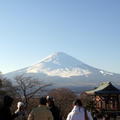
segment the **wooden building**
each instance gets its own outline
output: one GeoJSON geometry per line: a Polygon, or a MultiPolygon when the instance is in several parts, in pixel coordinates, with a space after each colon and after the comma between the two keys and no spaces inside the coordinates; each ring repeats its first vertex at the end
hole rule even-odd
{"type": "Polygon", "coordinates": [[[98,110],[113,111],[120,111],[120,90],[114,86],[113,86],[111,82],[105,82],[103,83],[95,89],[89,91],[85,91],[86,94],[94,96],[93,97],[93,99],[95,103],[97,111],[98,110]]]}

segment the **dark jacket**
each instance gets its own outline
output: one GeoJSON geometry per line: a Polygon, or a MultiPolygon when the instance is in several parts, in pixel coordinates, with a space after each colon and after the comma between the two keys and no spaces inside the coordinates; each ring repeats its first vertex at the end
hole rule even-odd
{"type": "Polygon", "coordinates": [[[0,120],[14,120],[15,117],[17,117],[17,114],[14,114],[12,115],[9,107],[5,106],[3,106],[0,111],[0,120]]]}
{"type": "Polygon", "coordinates": [[[49,108],[52,113],[54,120],[61,120],[60,114],[60,110],[57,108],[59,107],[57,107],[54,105],[50,107],[49,108]]]}
{"type": "Polygon", "coordinates": [[[17,117],[17,114],[13,114],[12,116],[10,109],[10,108],[12,104],[13,100],[10,96],[5,96],[4,99],[4,105],[1,107],[0,112],[0,120],[14,120],[15,117],[17,117]]]}

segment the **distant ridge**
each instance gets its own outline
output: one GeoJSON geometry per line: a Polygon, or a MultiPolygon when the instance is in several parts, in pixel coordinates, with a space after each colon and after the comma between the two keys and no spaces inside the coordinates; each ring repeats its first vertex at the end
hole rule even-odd
{"type": "Polygon", "coordinates": [[[63,52],[58,52],[51,55],[50,55],[43,59],[39,62],[35,64],[19,70],[11,72],[4,75],[13,80],[14,82],[14,77],[21,74],[29,75],[35,77],[37,77],[45,81],[46,82],[51,82],[53,83],[55,87],[69,87],[74,86],[72,87],[79,86],[93,86],[102,82],[111,81],[115,83],[120,84],[120,74],[118,74],[110,72],[100,69],[95,68],[86,64],[67,54],[63,52]]]}

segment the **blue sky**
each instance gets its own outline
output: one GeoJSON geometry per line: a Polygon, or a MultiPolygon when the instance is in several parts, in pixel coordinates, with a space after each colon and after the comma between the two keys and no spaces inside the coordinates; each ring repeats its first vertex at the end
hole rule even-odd
{"type": "Polygon", "coordinates": [[[23,68],[30,65],[55,52],[61,51],[66,53],[80,60],[89,65],[109,71],[113,72],[120,73],[120,6],[120,0],[6,0],[2,1],[0,1],[0,56],[1,54],[0,61],[0,72],[4,73],[23,68]]]}

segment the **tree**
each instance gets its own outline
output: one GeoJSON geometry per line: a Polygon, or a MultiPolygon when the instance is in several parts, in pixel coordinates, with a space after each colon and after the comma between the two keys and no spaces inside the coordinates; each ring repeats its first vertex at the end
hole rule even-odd
{"type": "Polygon", "coordinates": [[[0,99],[1,97],[0,102],[0,106],[3,102],[3,97],[6,95],[15,96],[16,94],[15,88],[13,86],[9,79],[6,78],[1,75],[0,76],[0,99]]]}
{"type": "Polygon", "coordinates": [[[2,86],[2,80],[0,78],[0,89],[2,86]]]}
{"type": "Polygon", "coordinates": [[[8,78],[2,77],[0,77],[0,88],[1,94],[0,94],[1,96],[3,92],[5,96],[5,94],[12,96],[14,96],[16,94],[15,89],[11,82],[8,78]]]}
{"type": "Polygon", "coordinates": [[[26,106],[26,108],[27,108],[30,98],[34,97],[36,95],[41,92],[47,87],[53,84],[44,84],[42,81],[32,77],[30,76],[20,75],[15,77],[16,83],[17,84],[16,87],[17,92],[20,96],[18,97],[21,97],[23,99],[24,98],[26,106]]]}
{"type": "Polygon", "coordinates": [[[0,74],[0,89],[2,86],[2,80],[1,71],[0,74]]]}
{"type": "MultiPolygon", "coordinates": [[[[0,99],[2,94],[1,87],[2,89],[2,81],[0,76],[0,99]]],[[[2,104],[2,99],[1,99],[0,100],[0,108],[2,104]]]]}
{"type": "Polygon", "coordinates": [[[95,103],[93,99],[93,96],[87,95],[87,94],[83,92],[82,94],[81,92],[80,98],[82,102],[84,107],[85,107],[92,112],[95,111],[95,103]]]}
{"type": "Polygon", "coordinates": [[[66,88],[59,88],[51,90],[48,94],[49,95],[53,97],[54,97],[55,101],[55,102],[60,109],[61,111],[61,115],[63,118],[64,119],[65,119],[70,111],[71,111],[72,107],[72,103],[75,99],[77,97],[74,92],[73,93],[70,89],[66,88]]]}

